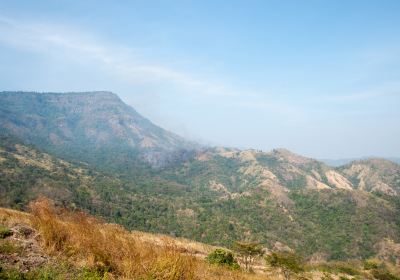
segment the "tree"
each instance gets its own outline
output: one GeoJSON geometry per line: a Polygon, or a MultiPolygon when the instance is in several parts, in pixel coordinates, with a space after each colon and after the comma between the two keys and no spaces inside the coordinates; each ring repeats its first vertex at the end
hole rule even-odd
{"type": "Polygon", "coordinates": [[[231,252],[221,249],[215,249],[214,251],[209,254],[206,258],[206,259],[209,263],[214,264],[225,266],[226,266],[232,269],[239,269],[240,267],[236,260],[235,260],[233,255],[231,252]]]}
{"type": "Polygon", "coordinates": [[[242,262],[245,266],[245,269],[249,271],[256,257],[261,256],[263,255],[263,251],[262,248],[259,243],[251,242],[235,242],[234,247],[235,250],[239,255],[242,262]]]}
{"type": "Polygon", "coordinates": [[[273,252],[265,258],[267,263],[271,266],[273,267],[280,268],[283,273],[286,280],[289,280],[292,273],[298,273],[304,270],[303,267],[303,262],[302,258],[294,253],[290,252],[273,252]]]}

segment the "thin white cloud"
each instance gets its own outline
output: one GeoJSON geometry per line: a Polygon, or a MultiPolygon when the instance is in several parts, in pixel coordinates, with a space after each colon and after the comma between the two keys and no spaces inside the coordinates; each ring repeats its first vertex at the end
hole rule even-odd
{"type": "Polygon", "coordinates": [[[79,31],[66,26],[40,23],[32,21],[27,22],[14,20],[0,16],[0,44],[6,44],[27,51],[37,52],[52,57],[62,58],[70,62],[85,63],[92,67],[101,68],[111,78],[129,84],[133,88],[137,85],[161,85],[162,90],[176,93],[193,94],[208,96],[209,103],[220,97],[221,106],[227,105],[232,108],[239,109],[252,109],[272,113],[292,119],[304,119],[304,114],[302,108],[286,103],[277,102],[273,94],[258,93],[245,90],[232,89],[224,84],[196,79],[189,74],[165,66],[146,62],[139,49],[106,43],[86,32],[79,31]]]}
{"type": "Polygon", "coordinates": [[[154,83],[167,84],[174,87],[180,88],[180,92],[212,95],[234,95],[234,91],[230,90],[225,86],[217,83],[193,78],[190,74],[176,70],[166,66],[146,62],[145,60],[136,49],[107,44],[95,38],[88,33],[81,32],[64,26],[31,22],[27,22],[15,21],[6,17],[0,16],[0,43],[8,45],[28,51],[40,52],[50,56],[55,56],[60,57],[65,56],[70,60],[74,59],[82,63],[82,61],[94,62],[111,75],[132,84],[139,83],[154,83]]]}

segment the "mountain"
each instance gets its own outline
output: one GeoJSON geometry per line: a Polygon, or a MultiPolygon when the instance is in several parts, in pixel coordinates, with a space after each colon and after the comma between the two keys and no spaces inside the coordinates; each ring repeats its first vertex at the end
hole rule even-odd
{"type": "Polygon", "coordinates": [[[191,239],[214,245],[232,246],[235,240],[260,241],[266,248],[291,248],[311,259],[334,259],[367,258],[383,255],[380,248],[389,241],[395,248],[400,242],[400,167],[395,163],[379,159],[356,161],[342,167],[331,167],[317,160],[301,156],[284,149],[276,149],[269,152],[219,147],[200,147],[151,124],[110,92],[61,94],[53,93],[0,93],[0,125],[3,136],[0,140],[0,205],[24,210],[29,201],[43,194],[70,208],[81,208],[110,222],[117,222],[131,229],[168,234],[191,239]]]}
{"type": "Polygon", "coordinates": [[[400,165],[388,160],[380,159],[371,159],[367,160],[354,161],[350,164],[340,167],[339,170],[348,178],[353,182],[354,188],[370,192],[380,192],[389,195],[400,195],[400,165]]]}
{"type": "Polygon", "coordinates": [[[69,159],[75,159],[97,163],[105,161],[110,164],[117,163],[124,164],[132,158],[139,158],[154,166],[160,166],[180,155],[182,151],[192,150],[196,145],[155,125],[139,114],[131,107],[122,102],[118,96],[110,92],[55,93],[17,92],[0,92],[0,127],[3,134],[8,134],[21,139],[25,143],[37,146],[69,159]],[[124,157],[117,159],[111,155],[128,153],[130,157],[124,157]]]}
{"type": "MultiPolygon", "coordinates": [[[[346,165],[354,161],[367,160],[376,157],[366,157],[362,158],[352,158],[334,159],[320,159],[320,161],[330,166],[337,167],[341,166],[346,165]]],[[[394,157],[389,157],[391,158],[386,158],[386,160],[389,160],[398,164],[400,164],[400,158],[394,157]]]]}

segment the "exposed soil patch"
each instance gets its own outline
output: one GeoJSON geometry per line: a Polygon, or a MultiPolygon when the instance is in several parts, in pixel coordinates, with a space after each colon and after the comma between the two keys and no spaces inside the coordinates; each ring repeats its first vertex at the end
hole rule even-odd
{"type": "Polygon", "coordinates": [[[43,251],[38,242],[38,233],[28,225],[18,224],[10,228],[12,235],[0,240],[0,262],[1,266],[11,269],[17,269],[23,273],[31,271],[43,266],[49,263],[50,257],[43,251]]]}

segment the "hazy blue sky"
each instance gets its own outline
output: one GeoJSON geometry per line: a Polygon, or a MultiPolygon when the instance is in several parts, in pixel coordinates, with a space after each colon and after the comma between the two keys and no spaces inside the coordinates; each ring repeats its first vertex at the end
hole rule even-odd
{"type": "Polygon", "coordinates": [[[184,136],[212,144],[269,150],[276,147],[283,147],[304,155],[320,158],[336,158],[374,155],[379,156],[400,156],[400,1],[337,0],[303,1],[248,1],[203,1],[91,1],[87,0],[65,1],[0,1],[0,90],[71,91],[109,90],[119,94],[121,98],[155,123],[184,136]]]}

